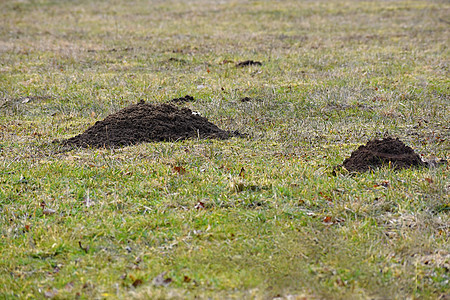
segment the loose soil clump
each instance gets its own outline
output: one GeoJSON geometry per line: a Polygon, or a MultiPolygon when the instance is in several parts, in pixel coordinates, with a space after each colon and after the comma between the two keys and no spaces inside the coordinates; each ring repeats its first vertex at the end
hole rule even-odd
{"type": "Polygon", "coordinates": [[[193,97],[189,95],[185,95],[184,97],[176,98],[173,99],[169,102],[178,104],[188,102],[193,102],[195,100],[194,97],[193,97]]]}
{"type": "Polygon", "coordinates": [[[236,63],[236,67],[243,67],[255,65],[260,66],[262,65],[262,63],[258,61],[248,60],[240,62],[237,64],[236,63]]]}
{"type": "Polygon", "coordinates": [[[243,97],[245,98],[241,98],[240,101],[241,102],[246,102],[257,101],[259,102],[263,100],[259,99],[255,99],[248,97],[243,97]]]}
{"type": "Polygon", "coordinates": [[[361,146],[352,153],[350,157],[344,160],[343,165],[349,172],[364,172],[375,168],[389,165],[395,169],[401,169],[420,166],[427,166],[427,164],[421,160],[420,156],[414,152],[414,150],[406,145],[398,139],[389,137],[382,140],[370,140],[365,146],[361,146]]]}
{"type": "Polygon", "coordinates": [[[147,103],[142,100],[139,103],[132,105],[106,117],[103,121],[99,121],[82,133],[66,140],[62,141],[62,145],[66,146],[83,147],[87,148],[92,147],[96,148],[103,147],[116,147],[127,146],[145,142],[177,141],[192,138],[202,138],[227,139],[233,137],[244,137],[238,131],[230,132],[221,129],[203,117],[187,108],[178,108],[170,104],[161,104],[155,105],[147,103]]]}

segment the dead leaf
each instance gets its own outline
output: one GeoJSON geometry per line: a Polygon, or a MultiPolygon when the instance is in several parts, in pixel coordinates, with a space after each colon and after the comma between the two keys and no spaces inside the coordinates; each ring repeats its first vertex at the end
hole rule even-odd
{"type": "Polygon", "coordinates": [[[217,169],[223,169],[225,171],[230,171],[230,168],[228,166],[222,165],[217,169]]]}
{"type": "Polygon", "coordinates": [[[199,201],[194,207],[196,209],[201,210],[199,209],[203,209],[205,208],[205,204],[203,202],[199,201]]]}
{"type": "Polygon", "coordinates": [[[426,180],[429,184],[433,183],[433,182],[432,178],[425,178],[425,182],[426,180]]]}
{"type": "Polygon", "coordinates": [[[342,279],[338,277],[336,280],[336,283],[337,285],[342,287],[347,285],[347,282],[342,280],[342,279]]]}
{"type": "Polygon", "coordinates": [[[327,224],[328,225],[332,224],[333,223],[332,218],[331,216],[326,216],[322,221],[322,222],[327,224]]]}
{"type": "Polygon", "coordinates": [[[326,225],[332,225],[337,224],[343,222],[345,222],[345,219],[343,218],[328,216],[327,216],[323,218],[322,223],[326,225]]]}
{"type": "Polygon", "coordinates": [[[153,279],[152,284],[155,286],[163,286],[165,287],[169,285],[172,281],[172,280],[170,277],[166,278],[164,278],[167,273],[167,271],[165,271],[157,276],[153,279]]]}
{"type": "Polygon", "coordinates": [[[136,279],[132,284],[134,288],[136,288],[144,283],[143,282],[141,279],[136,279]]]}
{"type": "Polygon", "coordinates": [[[319,192],[319,196],[320,195],[324,198],[329,202],[332,202],[333,201],[331,197],[330,196],[325,194],[321,192],[319,192]]]}
{"type": "Polygon", "coordinates": [[[186,169],[184,167],[180,166],[174,166],[173,169],[173,171],[179,173],[177,174],[184,175],[186,173],[186,169]]]}
{"type": "Polygon", "coordinates": [[[185,275],[183,278],[183,282],[187,283],[191,282],[191,278],[185,275]]]}

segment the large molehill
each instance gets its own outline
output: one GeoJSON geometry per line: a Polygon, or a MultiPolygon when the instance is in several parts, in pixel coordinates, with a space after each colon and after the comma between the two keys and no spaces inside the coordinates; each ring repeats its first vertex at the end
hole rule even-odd
{"type": "Polygon", "coordinates": [[[419,166],[424,166],[427,164],[422,161],[419,155],[415,153],[413,149],[406,145],[398,139],[389,137],[381,140],[371,140],[365,145],[363,145],[353,152],[350,157],[344,160],[343,165],[346,169],[352,172],[364,172],[376,168],[384,166],[390,166],[396,169],[402,169],[419,166]]]}
{"type": "Polygon", "coordinates": [[[139,103],[127,107],[119,111],[108,116],[103,120],[97,122],[83,133],[63,141],[62,144],[67,146],[84,147],[117,147],[133,145],[146,142],[177,141],[192,138],[196,138],[205,139],[209,138],[218,139],[225,139],[237,136],[243,136],[239,133],[226,131],[221,129],[203,117],[187,108],[178,108],[170,104],[150,104],[141,100],[139,103]]]}

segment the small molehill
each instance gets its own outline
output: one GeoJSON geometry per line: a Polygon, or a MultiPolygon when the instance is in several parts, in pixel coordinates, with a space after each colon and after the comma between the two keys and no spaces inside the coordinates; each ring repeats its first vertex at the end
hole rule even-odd
{"type": "Polygon", "coordinates": [[[209,138],[218,139],[227,139],[233,137],[242,137],[241,133],[225,131],[221,129],[203,117],[187,108],[178,108],[170,104],[160,104],[156,105],[147,103],[141,100],[139,103],[132,105],[106,117],[103,121],[99,121],[82,133],[76,136],[63,141],[62,144],[66,146],[85,147],[116,147],[127,146],[145,142],[177,141],[192,138],[198,138],[205,139],[209,138]]]}
{"type": "Polygon", "coordinates": [[[401,169],[419,166],[426,166],[427,164],[421,160],[420,156],[414,152],[414,150],[406,145],[398,139],[389,137],[382,140],[370,140],[365,146],[361,146],[352,153],[350,157],[344,160],[343,165],[346,169],[352,172],[364,172],[376,168],[389,165],[395,169],[401,169]]]}
{"type": "Polygon", "coordinates": [[[240,67],[253,66],[261,66],[262,64],[261,62],[257,61],[249,60],[245,60],[247,61],[243,61],[236,64],[236,67],[240,67]]]}

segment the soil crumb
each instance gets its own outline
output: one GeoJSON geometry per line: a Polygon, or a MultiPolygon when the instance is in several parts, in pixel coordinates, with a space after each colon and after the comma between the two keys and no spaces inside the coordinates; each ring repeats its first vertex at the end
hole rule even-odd
{"type": "Polygon", "coordinates": [[[177,103],[178,104],[187,102],[191,102],[195,100],[194,97],[193,97],[189,95],[185,95],[184,97],[176,98],[173,99],[169,102],[173,103],[177,103]]]}
{"type": "Polygon", "coordinates": [[[149,104],[142,100],[138,103],[127,107],[115,113],[108,116],[103,120],[99,121],[82,133],[74,137],[61,141],[62,146],[82,147],[86,148],[91,147],[95,148],[106,147],[114,148],[115,147],[127,146],[146,142],[177,141],[192,138],[198,138],[205,139],[209,138],[220,139],[227,139],[233,137],[245,137],[237,131],[231,132],[222,130],[205,118],[187,108],[178,108],[170,104],[149,104]]]}
{"type": "Polygon", "coordinates": [[[421,160],[420,156],[415,153],[413,149],[406,145],[397,138],[388,137],[382,140],[370,140],[365,146],[361,146],[352,153],[350,157],[344,160],[343,165],[349,172],[364,172],[379,167],[391,165],[395,169],[401,169],[418,166],[427,166],[427,164],[421,160]]]}
{"type": "Polygon", "coordinates": [[[257,98],[243,97],[245,98],[242,98],[241,97],[240,102],[253,102],[251,101],[261,102],[262,100],[258,98],[257,98]]]}
{"type": "Polygon", "coordinates": [[[236,67],[243,67],[255,65],[260,66],[262,65],[262,63],[258,61],[248,60],[244,61],[243,61],[236,64],[236,67]]]}
{"type": "Polygon", "coordinates": [[[168,62],[184,63],[186,63],[186,60],[182,59],[174,58],[176,57],[172,57],[168,59],[168,62]]]}

